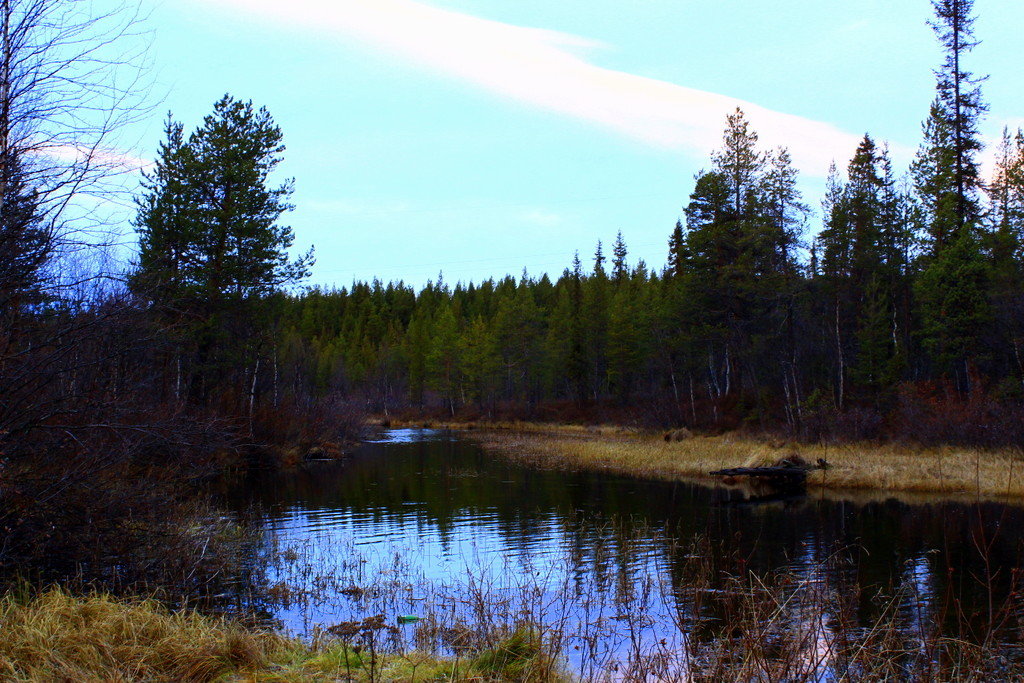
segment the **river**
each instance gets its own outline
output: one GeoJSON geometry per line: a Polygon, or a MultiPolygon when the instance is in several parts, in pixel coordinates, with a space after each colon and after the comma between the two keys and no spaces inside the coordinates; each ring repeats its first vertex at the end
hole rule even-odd
{"type": "Polygon", "coordinates": [[[259,607],[287,631],[310,639],[336,623],[385,614],[390,648],[451,648],[456,629],[511,629],[528,622],[554,634],[567,666],[586,679],[637,669],[644,658],[678,659],[664,667],[691,668],[724,638],[743,638],[733,621],[760,622],[758,638],[798,639],[799,659],[823,681],[836,676],[834,652],[838,635],[864,638],[881,624],[907,648],[920,650],[939,637],[997,644],[1003,652],[1017,652],[1020,612],[1016,593],[1024,509],[999,503],[927,500],[910,503],[880,496],[872,500],[837,494],[764,502],[745,501],[725,489],[689,483],[650,482],[602,473],[535,469],[490,454],[456,434],[426,430],[391,430],[343,461],[310,463],[293,473],[254,473],[230,488],[224,500],[258,527],[264,597],[259,607]]]}

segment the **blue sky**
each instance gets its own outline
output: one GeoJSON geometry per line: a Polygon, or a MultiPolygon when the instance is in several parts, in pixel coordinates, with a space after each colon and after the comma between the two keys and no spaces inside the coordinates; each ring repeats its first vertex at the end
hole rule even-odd
{"type": "MultiPolygon", "coordinates": [[[[910,160],[935,89],[931,70],[942,58],[927,21],[931,13],[928,0],[645,0],[634,2],[584,0],[170,0],[151,5],[154,116],[132,133],[143,157],[152,155],[161,136],[161,113],[168,110],[192,129],[225,92],[267,107],[283,130],[288,148],[281,173],[296,178],[295,211],[288,216],[301,248],[315,243],[318,256],[311,283],[344,285],[373,277],[421,284],[443,270],[447,281],[563,270],[577,248],[588,260],[598,238],[609,244],[621,229],[632,254],[660,269],[667,238],[709,153],[718,143],[725,114],[740,102],[766,145],[788,145],[802,173],[807,202],[816,208],[830,159],[843,166],[864,132],[889,142],[901,166],[910,160]]],[[[991,76],[984,89],[991,109],[983,131],[994,138],[1004,124],[1024,125],[1024,91],[1019,70],[1024,61],[1024,4],[1015,0],[978,0],[977,36],[982,40],[968,66],[991,76]]]]}

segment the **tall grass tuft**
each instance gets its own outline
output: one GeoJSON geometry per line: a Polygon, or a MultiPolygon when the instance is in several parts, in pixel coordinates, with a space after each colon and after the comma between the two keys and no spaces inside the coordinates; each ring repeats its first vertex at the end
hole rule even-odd
{"type": "Polygon", "coordinates": [[[100,594],[78,597],[60,588],[53,588],[31,598],[26,590],[15,590],[0,598],[0,680],[16,682],[54,681],[153,682],[248,681],[287,683],[342,680],[361,681],[487,680],[533,682],[566,680],[538,630],[522,626],[487,648],[470,650],[463,659],[416,651],[384,652],[366,646],[365,638],[358,646],[333,637],[308,644],[273,632],[254,631],[233,620],[205,615],[190,610],[172,611],[152,599],[122,599],[100,594]]]}
{"type": "Polygon", "coordinates": [[[171,612],[156,601],[143,599],[126,601],[99,594],[77,598],[57,587],[30,599],[10,594],[0,599],[0,679],[14,681],[207,681],[236,672],[263,666],[272,654],[285,648],[289,642],[277,634],[249,631],[239,624],[189,611],[171,612]]]}

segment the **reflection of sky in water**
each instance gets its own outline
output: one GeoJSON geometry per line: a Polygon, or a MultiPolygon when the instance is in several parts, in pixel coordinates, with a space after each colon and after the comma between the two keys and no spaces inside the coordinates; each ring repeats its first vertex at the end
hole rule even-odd
{"type": "Polygon", "coordinates": [[[503,566],[510,561],[537,569],[563,566],[564,551],[568,543],[559,520],[553,515],[539,526],[532,526],[529,534],[503,529],[501,520],[491,511],[476,511],[457,518],[442,532],[416,504],[410,504],[404,513],[395,514],[387,510],[333,510],[312,512],[294,508],[270,523],[267,528],[285,545],[314,536],[328,547],[352,547],[365,556],[390,556],[398,552],[414,561],[422,577],[428,580],[443,580],[462,573],[469,567],[503,566]]]}
{"type": "MultiPolygon", "coordinates": [[[[264,533],[282,549],[295,548],[309,570],[299,575],[290,568],[271,574],[271,582],[314,583],[318,577],[332,572],[346,577],[359,587],[394,579],[411,586],[395,604],[396,614],[417,613],[433,584],[465,585],[469,582],[481,583],[509,596],[540,588],[542,601],[552,605],[568,589],[572,593],[615,590],[617,574],[630,584],[637,575],[658,576],[659,551],[653,541],[633,542],[629,554],[622,553],[613,539],[606,540],[600,558],[591,553],[581,554],[559,518],[553,513],[540,523],[532,524],[528,533],[518,529],[507,529],[494,511],[475,510],[453,519],[442,532],[417,504],[409,504],[400,514],[390,510],[336,510],[310,511],[294,508],[269,523],[264,533]],[[354,560],[361,566],[353,569],[339,567],[354,560]]],[[[275,614],[291,632],[308,635],[313,625],[329,626],[337,622],[366,616],[365,605],[344,597],[327,594],[310,604],[297,604],[278,609],[275,614]]],[[[650,596],[652,609],[668,624],[672,621],[660,594],[650,596]]]]}
{"type": "Polygon", "coordinates": [[[416,443],[435,441],[453,441],[456,437],[448,430],[412,429],[397,429],[385,431],[375,438],[368,439],[364,443],[383,444],[393,444],[416,443]]]}
{"type": "MultiPolygon", "coordinates": [[[[364,587],[396,581],[402,586],[392,586],[394,598],[361,600],[327,591],[308,602],[300,600],[274,608],[274,615],[292,632],[308,636],[316,625],[326,626],[389,609],[389,622],[399,614],[421,614],[440,584],[455,588],[443,591],[445,597],[468,604],[469,586],[480,587],[498,600],[527,602],[552,618],[603,619],[605,625],[624,616],[615,612],[610,601],[618,595],[621,611],[637,576],[659,577],[665,553],[655,536],[615,539],[610,528],[589,530],[584,548],[577,528],[558,510],[535,510],[526,525],[511,523],[495,506],[456,507],[441,526],[425,501],[407,500],[398,505],[371,507],[311,507],[308,501],[282,505],[266,522],[265,537],[282,551],[293,550],[297,559],[270,573],[270,585],[280,582],[313,588],[324,575],[345,576],[342,582],[364,587]],[[600,608],[608,612],[591,614],[571,603],[587,593],[604,594],[610,602],[600,608]]],[[[643,610],[649,616],[639,637],[648,640],[666,637],[657,630],[673,622],[670,605],[659,590],[647,592],[643,610]]],[[[405,444],[448,439],[443,433],[399,430],[374,443],[405,444]]],[[[474,487],[479,477],[464,471],[451,478],[456,497],[460,486],[474,487]]],[[[605,654],[627,646],[625,636],[606,638],[600,647],[605,654]]],[[[515,485],[498,472],[492,480],[506,486],[515,485]]],[[[569,658],[577,660],[583,656],[574,649],[569,658]]],[[[470,609],[464,603],[454,609],[470,609]]]]}
{"type": "MultiPolygon", "coordinates": [[[[809,603],[856,585],[898,594],[904,627],[919,634],[935,612],[931,601],[945,589],[933,549],[950,537],[949,511],[885,503],[860,506],[825,501],[737,507],[723,504],[717,492],[702,487],[644,482],[601,475],[529,470],[493,458],[441,431],[393,430],[372,442],[350,462],[263,482],[258,488],[257,509],[264,510],[266,544],[293,551],[293,560],[271,569],[269,583],[283,582],[309,590],[315,598],[286,600],[272,611],[290,631],[308,636],[315,627],[384,612],[391,623],[398,614],[420,614],[439,605],[455,613],[470,609],[469,587],[507,603],[521,600],[534,615],[571,624],[599,621],[607,633],[597,648],[605,654],[622,654],[636,638],[650,645],[666,638],[669,647],[678,647],[694,614],[679,567],[690,553],[693,537],[708,538],[724,555],[714,558],[726,571],[744,567],[763,574],[786,569],[800,595],[783,616],[785,629],[807,634],[803,656],[816,663],[828,655],[831,614],[809,603]],[[347,589],[387,586],[383,593],[363,594],[347,589]],[[641,611],[651,618],[640,624],[629,615],[641,611]],[[731,566],[725,556],[741,558],[731,566]]],[[[569,656],[579,666],[585,646],[569,656]]],[[[973,597],[967,591],[959,596],[967,604],[973,597]]]]}

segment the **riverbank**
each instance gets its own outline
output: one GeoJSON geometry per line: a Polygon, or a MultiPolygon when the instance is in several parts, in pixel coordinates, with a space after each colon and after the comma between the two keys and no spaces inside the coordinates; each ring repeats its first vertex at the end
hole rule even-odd
{"type": "Polygon", "coordinates": [[[462,431],[486,449],[540,466],[581,470],[599,470],[658,480],[690,479],[719,481],[708,472],[729,467],[769,465],[793,454],[812,464],[823,458],[830,467],[810,472],[807,486],[816,489],[980,497],[988,499],[1024,499],[1024,454],[1020,449],[988,450],[950,446],[924,447],[905,444],[852,443],[836,445],[794,443],[733,433],[711,436],[691,435],[681,431],[670,435],[614,426],[553,425],[537,423],[512,422],[506,423],[458,423],[436,424],[432,426],[462,431]]]}
{"type": "Polygon", "coordinates": [[[496,647],[456,659],[415,652],[382,653],[372,648],[372,638],[387,629],[381,618],[340,625],[348,630],[336,638],[326,634],[310,643],[286,637],[275,632],[248,628],[236,621],[186,610],[173,612],[155,600],[117,599],[105,595],[75,596],[58,588],[29,599],[9,594],[0,599],[0,679],[11,681],[253,681],[286,683],[294,681],[535,680],[558,681],[563,679],[529,632],[515,632],[496,647]]]}

